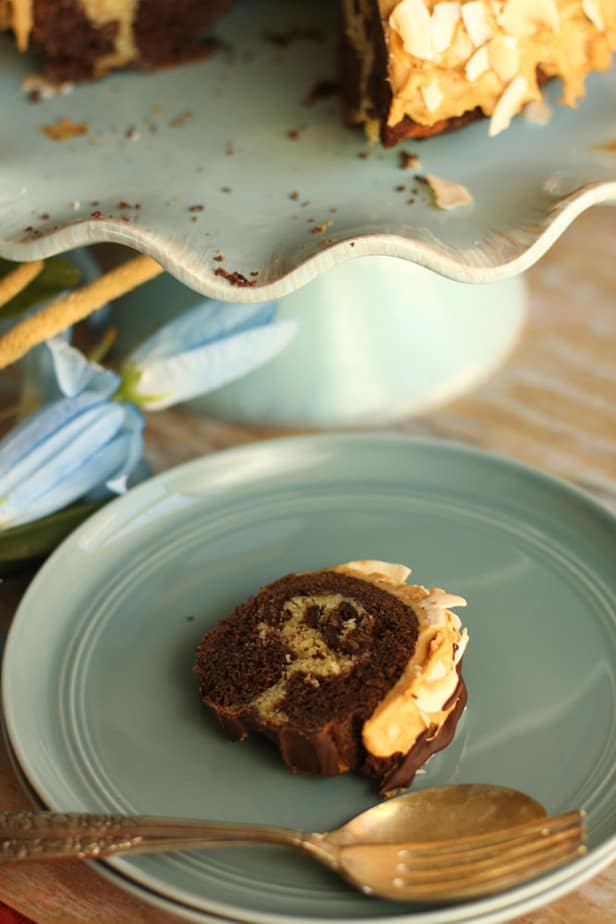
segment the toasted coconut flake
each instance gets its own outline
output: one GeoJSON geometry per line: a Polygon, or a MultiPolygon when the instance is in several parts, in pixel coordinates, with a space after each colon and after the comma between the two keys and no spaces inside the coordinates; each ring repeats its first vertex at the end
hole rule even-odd
{"type": "Polygon", "coordinates": [[[583,0],[582,7],[584,13],[597,29],[605,33],[605,23],[599,0],[583,0]]]}
{"type": "Polygon", "coordinates": [[[451,46],[456,26],[461,19],[462,13],[461,2],[440,2],[435,5],[431,18],[432,32],[432,42],[434,50],[438,53],[444,52],[451,46]]]}
{"type": "Polygon", "coordinates": [[[423,0],[402,0],[394,9],[389,20],[389,25],[400,37],[407,52],[415,57],[425,60],[435,60],[435,53],[432,41],[432,33],[431,16],[423,0]]]}
{"type": "Polygon", "coordinates": [[[515,77],[518,72],[519,66],[519,53],[517,39],[512,36],[496,35],[489,44],[489,55],[491,68],[503,82],[507,83],[515,77]]]}
{"type": "Polygon", "coordinates": [[[449,210],[472,204],[473,198],[470,192],[464,185],[454,182],[429,174],[427,174],[425,178],[433,193],[436,206],[445,210],[449,210]]]}
{"type": "Polygon", "coordinates": [[[510,82],[497,103],[491,118],[489,134],[492,138],[509,127],[512,119],[520,110],[528,93],[528,82],[524,76],[519,75],[510,82]]]}
{"type": "Polygon", "coordinates": [[[430,84],[421,90],[425,105],[428,111],[432,113],[438,109],[443,99],[443,94],[440,88],[439,83],[437,78],[434,78],[430,84]]]}
{"type": "Polygon", "coordinates": [[[462,10],[462,16],[468,33],[475,47],[480,47],[493,36],[493,30],[490,24],[488,14],[488,10],[483,0],[472,0],[463,5],[462,10]]]}
{"type": "Polygon", "coordinates": [[[472,82],[476,81],[482,74],[489,70],[490,66],[490,62],[487,45],[484,45],[476,51],[468,61],[465,69],[468,80],[472,82]]]}

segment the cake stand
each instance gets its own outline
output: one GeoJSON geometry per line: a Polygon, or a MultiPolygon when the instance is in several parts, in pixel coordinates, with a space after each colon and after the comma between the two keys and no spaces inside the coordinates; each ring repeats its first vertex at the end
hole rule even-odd
{"type": "MultiPolygon", "coordinates": [[[[151,255],[192,292],[236,302],[281,299],[281,312],[301,318],[301,332],[286,352],[267,367],[208,398],[208,410],[242,420],[279,425],[339,426],[385,420],[426,409],[474,385],[503,360],[517,339],[524,317],[522,273],[538,259],[582,210],[596,203],[616,200],[616,72],[593,76],[578,112],[554,107],[549,126],[539,126],[520,118],[501,136],[488,140],[486,123],[478,123],[457,134],[401,146],[420,157],[420,165],[403,170],[399,152],[368,147],[361,133],[341,125],[338,100],[330,95],[336,76],[336,5],[306,0],[240,0],[218,29],[222,48],[207,60],[167,72],[119,74],[33,105],[20,88],[35,62],[17,55],[8,41],[0,46],[0,96],[5,126],[0,156],[0,256],[24,261],[99,241],[117,242],[151,255]],[[438,209],[422,176],[427,173],[464,184],[474,197],[471,206],[447,212],[438,209]],[[65,140],[51,140],[59,126],[65,140]]],[[[137,298],[149,302],[148,323],[189,296],[176,284],[164,279],[146,286],[137,298]]],[[[561,89],[554,83],[546,94],[553,105],[561,89]]],[[[132,323],[124,310],[117,320],[132,323]]]]}

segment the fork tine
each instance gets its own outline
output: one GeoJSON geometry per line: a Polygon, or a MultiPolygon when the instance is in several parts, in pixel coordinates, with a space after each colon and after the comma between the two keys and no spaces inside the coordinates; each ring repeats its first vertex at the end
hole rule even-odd
{"type": "Polygon", "coordinates": [[[425,883],[420,876],[416,881],[394,881],[394,887],[386,892],[386,897],[401,901],[444,901],[478,897],[495,893],[525,882],[565,864],[585,854],[586,848],[582,845],[548,851],[543,859],[535,856],[518,860],[508,864],[496,865],[491,872],[483,872],[476,876],[467,873],[464,881],[453,883],[443,882],[425,883]]]}
{"type": "Polygon", "coordinates": [[[415,857],[425,856],[431,858],[435,858],[441,855],[445,858],[471,849],[493,849],[503,845],[513,844],[516,840],[524,842],[530,838],[541,837],[554,832],[584,823],[587,814],[583,809],[561,815],[529,822],[481,835],[472,835],[440,841],[415,842],[409,843],[409,852],[415,857]]]}
{"type": "Polygon", "coordinates": [[[421,876],[424,881],[443,880],[444,871],[448,881],[466,879],[470,873],[474,875],[481,871],[494,869],[495,865],[503,865],[514,862],[518,858],[523,858],[546,854],[553,850],[577,845],[583,842],[584,832],[582,825],[542,837],[530,839],[523,843],[517,842],[512,847],[504,847],[496,853],[491,849],[479,852],[470,850],[452,859],[439,858],[440,863],[423,857],[416,862],[412,856],[397,863],[396,871],[403,877],[407,874],[421,876]]]}

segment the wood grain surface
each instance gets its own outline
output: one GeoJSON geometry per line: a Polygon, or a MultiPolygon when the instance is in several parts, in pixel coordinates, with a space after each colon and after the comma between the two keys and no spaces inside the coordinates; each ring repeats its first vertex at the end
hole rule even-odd
{"type": "MultiPolygon", "coordinates": [[[[471,394],[424,417],[401,422],[395,429],[403,432],[451,438],[506,454],[574,482],[616,510],[616,209],[603,206],[581,216],[540,263],[527,274],[531,310],[525,333],[509,360],[492,379],[471,394]]],[[[178,919],[145,905],[109,884],[83,864],[73,862],[0,868],[0,899],[39,924],[143,924],[171,924],[178,919]]],[[[148,457],[156,471],[220,448],[279,435],[273,432],[248,428],[196,416],[184,408],[150,416],[146,439],[148,457]]],[[[616,920],[616,863],[581,888],[550,905],[517,919],[516,924],[614,924],[616,920]]],[[[29,805],[16,780],[4,749],[0,748],[0,806],[8,810],[29,805]]],[[[15,579],[0,586],[0,626],[7,628],[27,581],[15,579]]],[[[0,421],[15,389],[9,373],[0,378],[0,421]]]]}

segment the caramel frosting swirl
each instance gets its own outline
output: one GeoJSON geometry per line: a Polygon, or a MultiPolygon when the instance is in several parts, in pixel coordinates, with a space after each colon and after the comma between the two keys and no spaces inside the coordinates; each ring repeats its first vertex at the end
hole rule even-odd
{"type": "Polygon", "coordinates": [[[412,607],[419,620],[419,635],[415,651],[401,676],[364,724],[362,732],[363,743],[368,752],[376,757],[386,758],[398,753],[407,753],[426,730],[431,737],[437,733],[455,707],[457,701],[452,701],[459,682],[458,667],[469,640],[468,633],[450,607],[467,606],[464,598],[450,594],[439,588],[428,590],[420,585],[409,585],[405,582],[411,571],[405,565],[376,561],[363,560],[346,563],[331,569],[362,578],[394,595],[412,607]]]}

